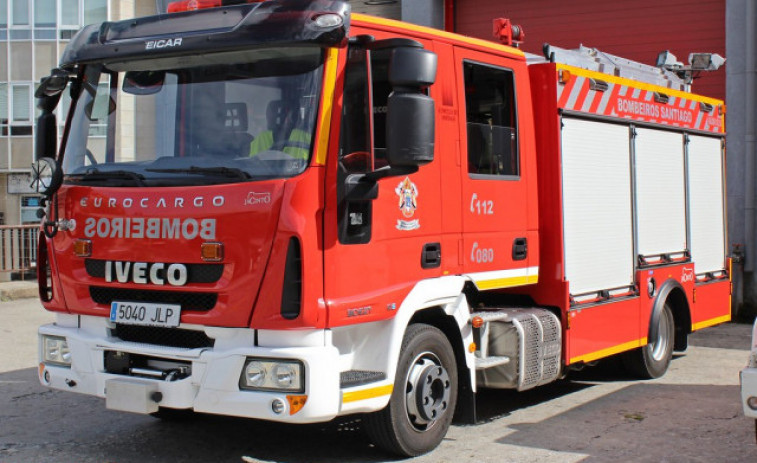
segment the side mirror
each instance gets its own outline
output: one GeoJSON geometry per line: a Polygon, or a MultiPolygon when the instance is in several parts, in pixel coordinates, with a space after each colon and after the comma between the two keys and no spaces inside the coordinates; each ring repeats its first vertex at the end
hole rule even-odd
{"type": "Polygon", "coordinates": [[[32,164],[32,179],[31,188],[39,194],[48,197],[55,193],[62,183],[62,172],[57,162],[53,158],[44,157],[39,159],[32,164]]]}
{"type": "Polygon", "coordinates": [[[435,82],[437,67],[437,55],[423,48],[398,47],[392,53],[389,69],[389,80],[393,90],[388,99],[387,128],[387,159],[391,167],[405,168],[418,167],[433,161],[435,137],[435,101],[427,95],[426,89],[435,82]]]}
{"type": "Polygon", "coordinates": [[[57,147],[57,125],[56,118],[53,112],[59,103],[62,94],[68,82],[68,75],[64,70],[56,69],[52,71],[51,75],[43,78],[35,92],[35,97],[37,100],[37,107],[42,111],[37,120],[36,131],[36,140],[35,159],[39,160],[46,157],[51,158],[55,158],[57,147]]]}

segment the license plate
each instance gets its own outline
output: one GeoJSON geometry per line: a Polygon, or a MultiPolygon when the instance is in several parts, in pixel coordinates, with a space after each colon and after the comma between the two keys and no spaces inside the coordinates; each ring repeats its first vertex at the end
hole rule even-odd
{"type": "Polygon", "coordinates": [[[180,305],[136,302],[119,302],[115,301],[111,303],[110,319],[112,322],[124,324],[152,326],[167,327],[175,327],[179,326],[181,309],[180,305]]]}

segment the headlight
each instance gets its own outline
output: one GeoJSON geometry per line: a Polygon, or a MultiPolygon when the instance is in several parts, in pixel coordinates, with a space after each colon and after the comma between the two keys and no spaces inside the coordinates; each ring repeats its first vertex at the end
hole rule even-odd
{"type": "Polygon", "coordinates": [[[71,366],[71,354],[66,339],[63,337],[42,335],[42,351],[44,363],[48,364],[64,366],[71,366]]]}
{"type": "Polygon", "coordinates": [[[281,361],[273,359],[248,358],[244,366],[240,380],[240,388],[248,390],[273,391],[304,393],[304,367],[302,363],[298,361],[281,361]]]}

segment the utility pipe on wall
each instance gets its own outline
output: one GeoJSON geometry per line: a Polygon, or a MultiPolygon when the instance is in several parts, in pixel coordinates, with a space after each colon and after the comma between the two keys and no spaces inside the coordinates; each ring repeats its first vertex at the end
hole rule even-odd
{"type": "Polygon", "coordinates": [[[755,177],[757,173],[755,169],[755,158],[757,154],[755,150],[757,135],[755,111],[757,111],[757,90],[755,86],[757,82],[757,35],[756,31],[757,25],[755,1],[746,1],[746,47],[745,51],[746,57],[746,70],[745,77],[746,81],[745,98],[746,103],[745,122],[745,163],[744,167],[745,179],[745,254],[744,271],[753,272],[755,267],[754,263],[757,258],[757,237],[755,233],[755,177]]]}

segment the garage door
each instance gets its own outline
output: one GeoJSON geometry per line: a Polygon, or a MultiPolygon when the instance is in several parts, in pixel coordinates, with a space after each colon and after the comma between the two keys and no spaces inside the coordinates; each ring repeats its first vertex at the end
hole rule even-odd
{"type": "Polygon", "coordinates": [[[401,2],[374,2],[377,4],[368,4],[372,3],[361,0],[354,0],[350,1],[352,12],[372,15],[392,19],[401,19],[401,2]]]}

